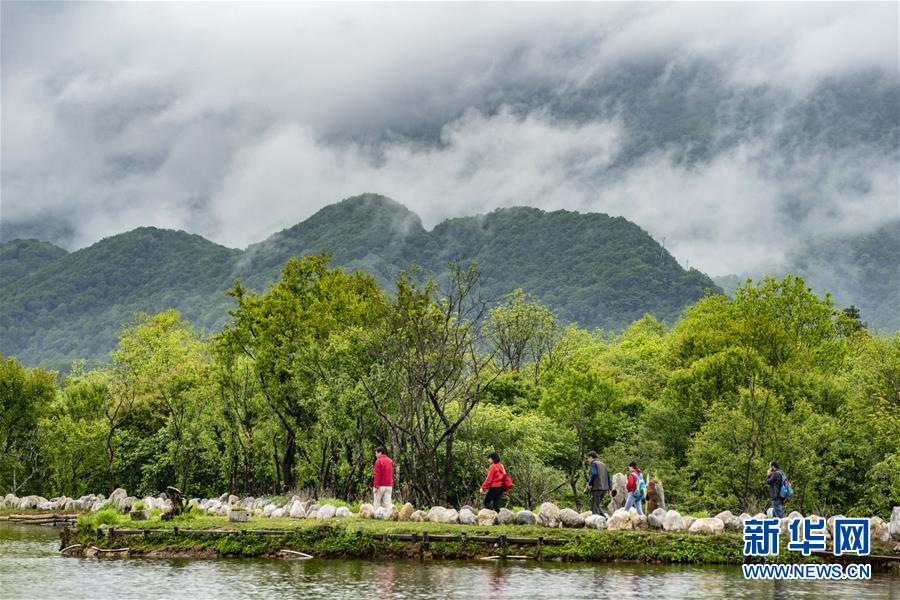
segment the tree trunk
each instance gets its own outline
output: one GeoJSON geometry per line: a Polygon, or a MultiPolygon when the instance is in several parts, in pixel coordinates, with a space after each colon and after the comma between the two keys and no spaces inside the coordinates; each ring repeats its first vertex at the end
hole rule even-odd
{"type": "Polygon", "coordinates": [[[112,439],[115,429],[111,428],[106,438],[106,452],[107,464],[108,486],[108,494],[112,494],[115,489],[115,479],[113,467],[113,459],[114,457],[112,445],[112,439]]]}
{"type": "Polygon", "coordinates": [[[286,492],[293,490],[296,484],[294,472],[295,460],[297,448],[296,447],[296,438],[294,430],[291,428],[285,430],[285,446],[284,453],[281,460],[281,469],[283,480],[283,490],[286,492]]]}

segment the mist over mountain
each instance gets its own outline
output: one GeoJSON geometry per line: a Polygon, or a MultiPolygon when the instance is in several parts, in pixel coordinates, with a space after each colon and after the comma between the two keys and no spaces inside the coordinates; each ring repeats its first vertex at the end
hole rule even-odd
{"type": "Polygon", "coordinates": [[[116,342],[118,332],[138,311],[157,312],[173,306],[198,325],[213,333],[226,323],[231,302],[224,292],[238,279],[258,291],[279,277],[281,269],[289,257],[321,253],[332,254],[335,264],[372,273],[388,292],[397,273],[416,264],[440,278],[451,261],[466,265],[475,260],[483,274],[483,293],[494,300],[519,287],[551,306],[563,320],[587,326],[620,329],[649,312],[666,321],[674,321],[685,306],[718,289],[707,276],[695,270],[685,270],[640,227],[624,219],[603,215],[521,208],[499,209],[485,215],[447,220],[428,232],[414,213],[390,199],[368,193],[325,207],[308,219],[242,251],[219,246],[196,234],[145,227],[104,239],[72,254],[33,240],[5,242],[0,246],[0,275],[11,283],[0,288],[0,351],[30,364],[44,363],[61,369],[77,358],[103,361],[116,342]],[[43,250],[47,256],[39,261],[31,258],[43,250]]]}

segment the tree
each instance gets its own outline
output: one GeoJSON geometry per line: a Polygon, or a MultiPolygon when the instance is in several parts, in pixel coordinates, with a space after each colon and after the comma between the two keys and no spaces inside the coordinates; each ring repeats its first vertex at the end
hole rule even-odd
{"type": "Polygon", "coordinates": [[[282,273],[281,279],[260,296],[249,292],[238,281],[229,293],[236,300],[237,308],[230,313],[234,320],[217,338],[222,352],[244,355],[249,358],[259,382],[259,389],[280,425],[282,440],[281,456],[274,447],[279,478],[285,491],[294,489],[296,482],[295,466],[298,449],[308,462],[314,459],[297,445],[298,435],[314,425],[318,414],[316,388],[326,373],[322,361],[330,337],[352,326],[368,323],[375,308],[383,299],[373,277],[360,273],[347,274],[341,269],[328,270],[328,259],[319,255],[289,260],[282,273]]]}
{"type": "Polygon", "coordinates": [[[420,503],[444,502],[451,498],[450,485],[455,462],[454,447],[458,431],[482,398],[486,390],[506,365],[500,356],[500,365],[495,365],[496,352],[480,350],[485,347],[484,322],[488,305],[478,294],[479,273],[473,265],[468,268],[454,268],[445,293],[439,294],[433,279],[419,285],[413,281],[411,272],[402,274],[397,282],[396,298],[383,308],[378,329],[369,339],[367,355],[368,371],[361,380],[375,410],[387,427],[387,433],[404,477],[401,485],[420,503]]]}
{"type": "Polygon", "coordinates": [[[544,359],[549,358],[558,342],[561,334],[561,329],[556,318],[549,308],[540,303],[530,294],[526,294],[519,288],[506,296],[503,303],[490,310],[486,328],[486,339],[498,356],[500,363],[515,371],[527,370],[535,381],[539,381],[544,359]]]}
{"type": "Polygon", "coordinates": [[[15,358],[0,355],[0,418],[0,482],[5,490],[11,493],[18,493],[32,482],[33,477],[39,472],[39,420],[55,397],[55,374],[42,368],[26,369],[15,358]]]}

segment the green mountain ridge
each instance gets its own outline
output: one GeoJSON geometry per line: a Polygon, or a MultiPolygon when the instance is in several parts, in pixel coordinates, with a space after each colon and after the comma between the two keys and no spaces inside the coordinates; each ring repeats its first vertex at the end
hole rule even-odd
{"type": "Polygon", "coordinates": [[[672,323],[685,307],[709,291],[721,291],[709,277],[694,269],[686,270],[643,229],[623,218],[594,213],[584,214],[562,210],[549,212],[527,207],[503,208],[483,215],[448,219],[427,232],[418,216],[400,203],[375,194],[363,194],[323,208],[309,218],[243,250],[231,249],[186,232],[144,227],[105,239],[71,254],[44,242],[14,240],[0,244],[0,351],[28,363],[63,369],[76,359],[103,361],[116,342],[118,330],[139,311],[155,312],[174,307],[198,326],[214,333],[228,321],[232,303],[225,293],[238,278],[252,289],[261,290],[277,277],[289,257],[317,253],[331,253],[337,266],[372,273],[387,290],[397,272],[417,264],[441,278],[450,262],[479,262],[486,297],[499,298],[519,286],[553,308],[563,320],[589,327],[621,329],[647,312],[672,323]]]}

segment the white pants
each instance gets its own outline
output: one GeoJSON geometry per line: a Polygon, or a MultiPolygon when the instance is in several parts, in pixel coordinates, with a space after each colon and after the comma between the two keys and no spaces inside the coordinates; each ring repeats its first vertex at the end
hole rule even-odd
{"type": "Polygon", "coordinates": [[[374,507],[376,511],[383,504],[386,510],[391,510],[393,507],[391,499],[392,497],[392,486],[381,486],[373,488],[374,496],[374,507]]]}

